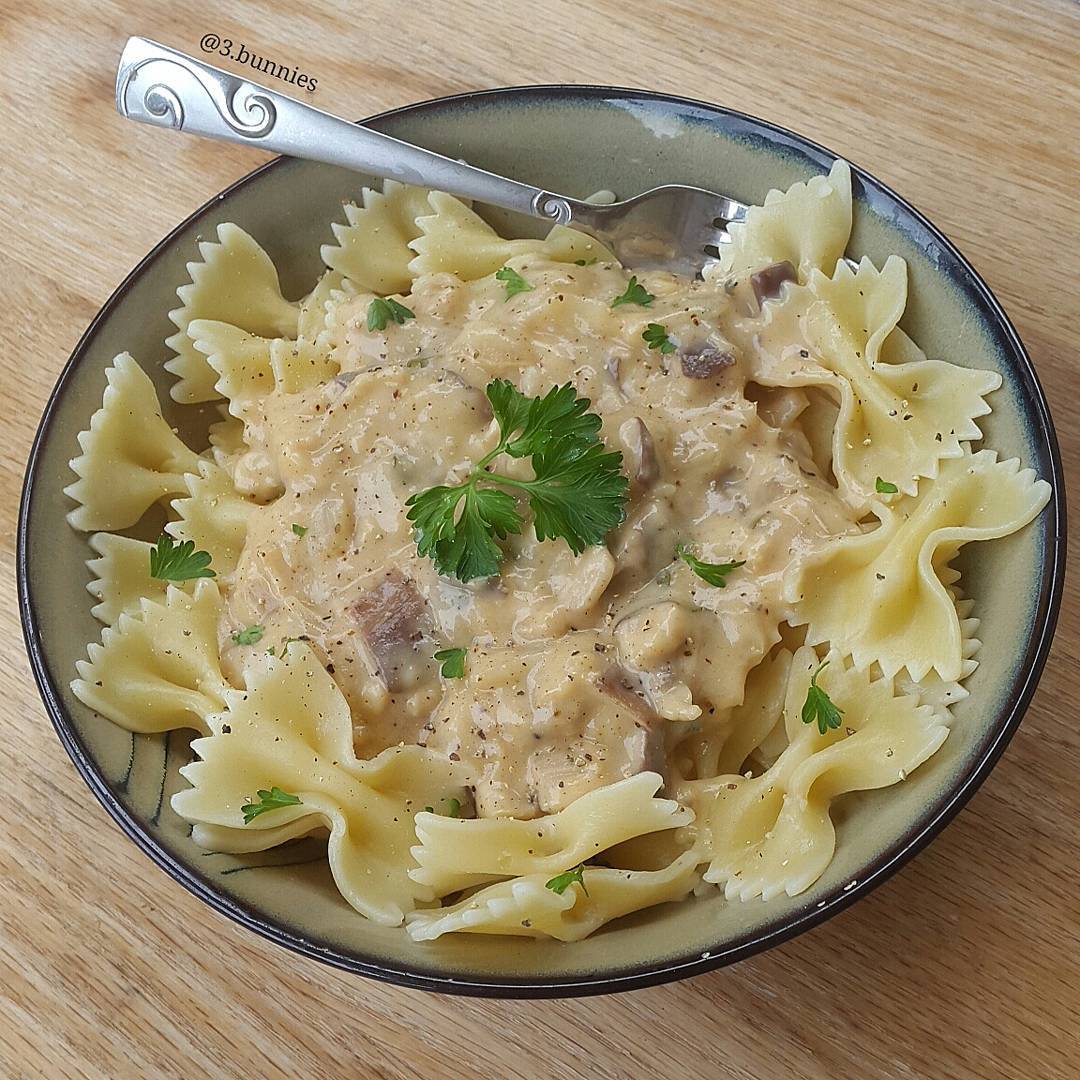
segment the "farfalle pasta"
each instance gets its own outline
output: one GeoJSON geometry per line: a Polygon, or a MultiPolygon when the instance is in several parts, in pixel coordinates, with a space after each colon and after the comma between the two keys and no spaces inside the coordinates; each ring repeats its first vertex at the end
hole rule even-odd
{"type": "Polygon", "coordinates": [[[899,326],[909,290],[904,261],[845,261],[852,219],[849,167],[840,163],[749,210],[702,281],[625,270],[599,241],[559,225],[542,240],[505,239],[459,199],[390,182],[350,204],[321,253],[326,269],[299,301],[284,297],[270,256],[239,226],[222,224],[179,287],[168,369],[176,403],[216,402],[205,449],[188,448],[164,416],[150,378],[126,352],[108,370],[104,398],[72,461],[72,526],[90,532],[89,589],[102,632],[71,685],[83,704],[133,732],[196,732],[173,806],[201,847],[242,858],[299,840],[324,846],[336,888],[358,914],[426,942],[454,932],[579,940],[621,916],[718,888],[732,904],[803,892],[827,871],[837,843],[833,814],[849,793],[901,784],[913,770],[931,768],[979,657],[979,597],[966,591],[954,561],[962,545],[1021,530],[1046,505],[1050,487],[1018,463],[976,446],[1000,376],[926,357],[899,326]]]}
{"type": "Polygon", "coordinates": [[[807,639],[812,645],[827,641],[865,667],[875,662],[890,678],[904,668],[917,681],[933,670],[945,681],[957,682],[963,677],[965,656],[961,623],[954,597],[941,579],[939,555],[944,550],[949,561],[964,543],[1007,536],[1032,521],[1049,500],[1049,485],[1021,467],[1018,460],[998,461],[994,451],[983,450],[944,461],[935,480],[921,484],[919,497],[902,499],[894,508],[880,501],[872,507],[879,526],[860,535],[837,539],[790,572],[785,595],[793,607],[792,622],[807,624],[807,639]]]}
{"type": "Polygon", "coordinates": [[[844,668],[838,655],[832,653],[818,677],[842,715],[841,725],[821,731],[803,722],[802,711],[819,659],[811,647],[803,646],[792,659],[783,714],[789,744],[772,766],[758,776],[729,775],[689,784],[681,795],[699,809],[696,844],[709,860],[704,879],[724,886],[728,898],[767,900],[783,891],[794,896],[818,879],[833,855],[835,835],[829,812],[831,801],[848,792],[883,787],[902,781],[938,749],[949,732],[932,708],[911,695],[897,695],[890,679],[872,679],[866,671],[844,668]]]}
{"type": "Polygon", "coordinates": [[[768,305],[763,328],[750,319],[743,329],[754,336],[755,378],[764,385],[796,387],[820,386],[830,392],[839,410],[830,420],[830,464],[842,491],[853,504],[867,504],[874,495],[877,478],[886,477],[903,493],[915,495],[919,479],[936,477],[940,460],[962,455],[966,442],[982,437],[975,420],[991,410],[984,397],[999,387],[1002,379],[996,372],[967,369],[939,360],[927,360],[897,325],[906,305],[907,273],[904,261],[893,254],[880,272],[865,257],[855,271],[841,261],[831,278],[812,270],[807,286],[790,289],[783,302],[768,305]]]}
{"type": "Polygon", "coordinates": [[[92,416],[89,428],[78,436],[82,453],[70,462],[78,479],[63,490],[79,504],[69,515],[71,526],[83,530],[117,530],[135,525],[151,506],[186,492],[185,474],[197,468],[198,456],[183,443],[165,421],[151,380],[128,353],[121,353],[106,372],[107,385],[101,408],[92,416]]]}
{"type": "Polygon", "coordinates": [[[218,652],[217,627],[222,598],[213,580],[201,580],[190,594],[171,584],[163,600],[142,599],[137,614],[119,613],[115,624],[104,629],[101,644],[89,645],[89,660],[76,663],[79,677],[71,684],[75,695],[88,707],[129,730],[147,733],[183,728],[207,731],[210,714],[220,709],[227,684],[221,670],[218,652]]]}
{"type": "Polygon", "coordinates": [[[270,659],[269,670],[252,676],[244,690],[225,691],[225,710],[207,721],[211,734],[191,744],[199,759],[181,770],[192,786],[173,798],[176,811],[193,822],[259,834],[268,831],[267,841],[282,843],[281,829],[296,823],[297,836],[302,825],[310,832],[313,818],[328,829],[328,858],[338,889],[357,910],[380,924],[398,925],[417,900],[430,900],[434,894],[409,876],[409,847],[414,837],[412,820],[419,807],[462,791],[461,769],[446,758],[416,746],[389,747],[371,760],[358,761],[352,747],[352,724],[347,701],[320,662],[303,643],[295,643],[279,658],[270,659]],[[270,790],[288,791],[292,799],[271,814],[245,819],[244,803],[264,782],[270,790]]]}
{"type": "Polygon", "coordinates": [[[176,290],[182,305],[169,313],[169,318],[179,329],[165,343],[178,354],[164,365],[177,379],[171,390],[174,400],[186,403],[208,401],[225,395],[216,388],[217,375],[196,348],[190,325],[193,320],[222,320],[251,335],[270,337],[296,335],[299,313],[297,305],[286,300],[281,294],[277,270],[269,257],[256,241],[234,223],[224,223],[217,228],[217,242],[208,241],[199,243],[200,260],[187,264],[191,282],[176,290]]]}

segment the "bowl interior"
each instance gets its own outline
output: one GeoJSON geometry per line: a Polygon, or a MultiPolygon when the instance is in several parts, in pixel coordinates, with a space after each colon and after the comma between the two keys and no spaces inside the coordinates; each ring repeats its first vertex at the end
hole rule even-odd
{"type": "MultiPolygon", "coordinates": [[[[66,527],[68,461],[76,452],[76,437],[100,402],[106,365],[126,348],[154,377],[169,420],[199,448],[207,419],[204,412],[170,402],[164,338],[174,330],[167,318],[199,238],[212,238],[219,222],[236,221],[266,248],[279,268],[285,294],[294,299],[311,288],[322,268],[318,250],[347,201],[374,178],[289,159],[266,167],[199,212],[167,238],[117,292],[81,342],[49,407],[29,477],[22,536],[24,603],[29,642],[42,688],[66,745],[97,794],[129,833],[174,875],[217,907],[280,941],[331,962],[421,986],[472,992],[568,993],[627,987],[716,966],[812,923],[864,891],[922,841],[984,774],[1011,732],[1036,678],[1056,607],[1061,506],[1053,436],[1039,389],[1022,350],[989,294],[939,234],[877,182],[855,174],[855,226],[849,252],[882,262],[895,251],[910,264],[910,302],[902,324],[931,357],[998,370],[1005,380],[982,427],[988,444],[1005,457],[1019,456],[1055,486],[1054,502],[1033,526],[1001,542],[968,545],[960,566],[981,620],[982,659],[944,748],[904,784],[878,793],[848,797],[837,806],[837,854],[823,877],[805,894],[764,903],[725,903],[720,892],[638,913],[576,944],[466,935],[415,945],[402,930],[378,927],[354,913],[334,890],[319,843],[308,840],[243,860],[198,850],[168,799],[182,783],[175,770],[189,759],[187,731],[159,737],[133,736],[88,711],[67,688],[77,660],[100,634],[80,586],[88,580],[86,538],[66,527]]],[[[753,203],[775,188],[829,169],[833,155],[767,124],[702,105],[642,93],[577,88],[531,89],[459,97],[403,109],[374,121],[382,131],[575,197],[608,187],[622,197],[665,182],[695,183],[753,203]]],[[[510,235],[536,234],[536,223],[494,211],[489,220],[510,235]]]]}

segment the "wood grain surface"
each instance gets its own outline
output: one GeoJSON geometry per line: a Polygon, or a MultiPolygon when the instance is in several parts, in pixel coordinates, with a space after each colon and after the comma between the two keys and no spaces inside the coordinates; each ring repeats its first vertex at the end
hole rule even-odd
{"type": "Polygon", "coordinates": [[[264,159],[260,153],[176,137],[121,121],[112,108],[115,65],[126,36],[138,32],[192,53],[211,31],[317,77],[318,91],[298,97],[351,117],[434,96],[500,85],[568,81],[640,86],[704,98],[785,124],[844,154],[905,194],[956,241],[1001,298],[1027,345],[1047,389],[1070,472],[1080,456],[1078,225],[1080,221],[1080,7],[1068,0],[852,2],[557,0],[541,5],[470,0],[202,4],[0,0],[3,61],[0,108],[0,550],[4,571],[0,645],[0,1075],[7,1077],[633,1078],[640,1077],[1066,1078],[1080,1076],[1077,1018],[1080,1013],[1080,614],[1070,587],[1050,662],[1026,721],[996,771],[944,836],[887,885],[814,932],[740,965],[687,982],[610,998],[528,1003],[444,998],[345,976],[276,948],[211,912],[149,862],[95,803],[64,754],[43,712],[24,656],[14,593],[15,512],[29,443],[52,384],[87,322],[137,259],[185,215],[264,159]]]}

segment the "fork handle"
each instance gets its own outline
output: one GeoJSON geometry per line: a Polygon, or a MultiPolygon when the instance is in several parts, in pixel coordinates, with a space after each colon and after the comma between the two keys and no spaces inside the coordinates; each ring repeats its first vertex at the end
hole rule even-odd
{"type": "Polygon", "coordinates": [[[589,204],[508,179],[358,125],[236,76],[146,38],[130,37],[121,56],[116,83],[116,106],[121,115],[131,120],[347,168],[427,188],[431,188],[561,224],[588,217],[589,204]]]}

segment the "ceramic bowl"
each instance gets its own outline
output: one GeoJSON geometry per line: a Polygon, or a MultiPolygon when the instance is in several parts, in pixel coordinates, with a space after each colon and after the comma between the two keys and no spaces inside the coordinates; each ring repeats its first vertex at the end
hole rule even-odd
{"type": "MultiPolygon", "coordinates": [[[[109,298],[72,354],[49,401],[29,461],[20,520],[18,563],[22,616],[33,669],[58,736],[91,790],[134,841],[169,874],[215,909],[287,948],[354,972],[429,990],[502,996],[559,996],[624,990],[700,973],[772,946],[823,921],[863,896],[926,845],[958,811],[991,769],[1021,721],[1047,656],[1060,597],[1064,563],[1064,493],[1059,452],[1042,390],[1021,342],[989,288],[941,232],[886,186],[856,167],[853,171],[855,214],[849,253],[882,262],[894,251],[910,266],[911,298],[902,325],[931,356],[999,370],[1005,383],[993,396],[994,413],[981,422],[988,443],[1004,457],[1019,456],[1054,488],[1051,503],[1033,525],[1001,542],[969,545],[963,552],[964,583],[981,618],[982,660],[942,751],[901,786],[844,799],[837,809],[837,854],[821,879],[805,893],[768,902],[727,903],[719,892],[631,915],[578,944],[453,934],[434,943],[414,944],[402,929],[377,926],[358,915],[336,893],[318,842],[309,839],[249,858],[206,854],[194,845],[168,799],[182,784],[176,769],[188,760],[190,732],[136,737],[90,712],[68,690],[76,661],[100,634],[86,595],[88,544],[63,521],[70,504],[63,494],[78,434],[102,400],[104,370],[116,353],[128,349],[154,376],[168,417],[197,445],[207,417],[169,401],[164,340],[173,329],[167,318],[199,238],[212,237],[219,222],[236,221],[266,248],[281,272],[284,293],[294,299],[310,289],[322,269],[318,252],[342,206],[375,178],[298,160],[277,159],[216,196],[157,245],[109,298]]],[[[661,183],[686,183],[725,192],[747,203],[830,167],[835,155],[788,130],[715,106],[651,93],[598,87],[559,86],[499,90],[441,99],[399,109],[368,121],[378,130],[573,197],[610,187],[622,197],[661,183]]],[[[511,235],[536,234],[536,223],[493,212],[490,221],[511,235]]]]}

